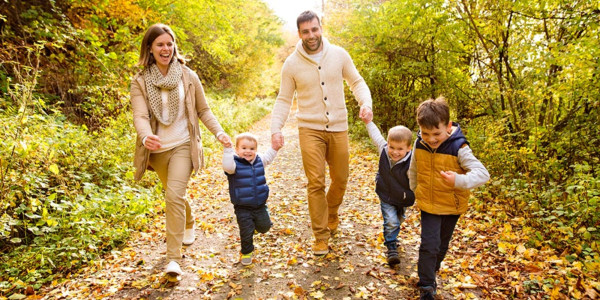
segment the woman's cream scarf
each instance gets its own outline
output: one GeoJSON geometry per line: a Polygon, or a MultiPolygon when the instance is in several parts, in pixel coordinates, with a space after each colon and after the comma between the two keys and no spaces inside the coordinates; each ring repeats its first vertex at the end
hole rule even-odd
{"type": "Polygon", "coordinates": [[[179,109],[179,92],[177,87],[182,79],[182,68],[180,62],[175,59],[174,61],[170,63],[167,75],[163,76],[155,63],[147,68],[143,76],[146,84],[151,111],[156,118],[164,125],[169,125],[176,119],[179,109]],[[165,89],[169,91],[168,96],[168,104],[167,104],[169,115],[167,120],[163,120],[163,106],[161,94],[161,89],[165,89]]]}

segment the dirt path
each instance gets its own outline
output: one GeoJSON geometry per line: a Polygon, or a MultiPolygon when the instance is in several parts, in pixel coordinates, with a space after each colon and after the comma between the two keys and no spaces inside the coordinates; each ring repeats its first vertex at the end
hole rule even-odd
{"type": "MultiPolygon", "coordinates": [[[[47,291],[45,298],[172,299],[295,299],[299,298],[318,299],[413,299],[417,297],[416,282],[416,261],[419,243],[418,215],[413,207],[408,210],[409,215],[401,230],[401,264],[394,269],[387,267],[382,242],[382,220],[379,205],[374,190],[374,179],[378,158],[374,150],[362,150],[355,145],[351,147],[351,172],[346,197],[340,211],[341,223],[340,230],[331,242],[332,251],[324,257],[315,257],[310,250],[312,238],[305,194],[306,181],[301,162],[296,121],[291,117],[283,131],[286,143],[273,164],[266,169],[271,192],[268,205],[274,226],[267,234],[255,236],[255,249],[254,263],[246,268],[239,263],[239,237],[237,225],[227,191],[227,181],[218,160],[211,161],[209,166],[191,182],[189,193],[197,224],[197,240],[193,245],[184,249],[185,257],[182,267],[185,273],[178,283],[170,283],[163,275],[165,246],[164,217],[160,216],[152,226],[132,239],[124,249],[115,252],[47,291]]],[[[269,117],[255,124],[251,131],[259,136],[259,152],[265,151],[270,144],[269,117]]],[[[441,283],[451,281],[448,270],[444,266],[441,271],[441,283]]],[[[451,299],[456,295],[441,289],[442,298],[451,299]]]]}

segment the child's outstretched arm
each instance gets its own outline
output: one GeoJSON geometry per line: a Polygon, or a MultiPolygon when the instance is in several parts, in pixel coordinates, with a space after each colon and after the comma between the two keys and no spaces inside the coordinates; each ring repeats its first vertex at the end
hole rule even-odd
{"type": "MultiPolygon", "coordinates": [[[[416,156],[413,152],[413,154],[411,157],[409,169],[408,168],[407,174],[409,181],[410,189],[414,191],[416,190],[417,184],[417,169],[416,160],[416,156]]],[[[416,139],[413,145],[413,149],[416,149],[417,142],[416,139]]]]}
{"type": "Polygon", "coordinates": [[[264,153],[260,154],[260,156],[264,166],[266,167],[267,166],[273,162],[277,154],[277,150],[273,149],[274,148],[270,148],[264,153]]]}
{"type": "Polygon", "coordinates": [[[387,143],[386,139],[384,138],[376,125],[372,122],[368,122],[366,125],[366,128],[370,137],[373,142],[378,148],[378,152],[380,155],[384,148],[387,143]]]}
{"type": "Polygon", "coordinates": [[[454,187],[457,188],[466,190],[478,187],[486,183],[490,178],[489,173],[485,167],[474,155],[469,146],[465,146],[458,151],[458,161],[460,166],[468,172],[465,174],[459,174],[452,172],[443,172],[446,174],[440,174],[447,182],[454,181],[454,187]]]}
{"type": "Polygon", "coordinates": [[[233,148],[224,148],[224,151],[222,161],[222,166],[224,171],[228,174],[235,174],[236,166],[234,159],[234,154],[235,152],[233,148]]]}

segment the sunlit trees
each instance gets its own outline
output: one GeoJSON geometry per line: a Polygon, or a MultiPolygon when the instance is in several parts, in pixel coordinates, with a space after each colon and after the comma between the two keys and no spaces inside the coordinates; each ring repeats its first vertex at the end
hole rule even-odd
{"type": "Polygon", "coordinates": [[[493,200],[503,199],[510,214],[526,216],[530,225],[543,230],[539,236],[530,238],[535,245],[547,243],[562,249],[599,248],[592,241],[598,239],[600,176],[599,104],[600,34],[598,22],[600,11],[593,1],[488,1],[409,1],[333,0],[328,2],[327,30],[333,40],[348,49],[373,93],[375,118],[384,130],[396,124],[404,124],[416,130],[414,109],[423,99],[445,95],[453,107],[452,118],[464,124],[477,151],[492,173],[493,178],[488,188],[493,200]]]}

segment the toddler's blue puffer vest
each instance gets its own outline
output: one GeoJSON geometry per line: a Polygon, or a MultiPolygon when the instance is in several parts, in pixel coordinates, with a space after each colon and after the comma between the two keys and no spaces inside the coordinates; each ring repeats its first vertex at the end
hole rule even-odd
{"type": "Polygon", "coordinates": [[[231,202],[235,205],[250,207],[258,207],[265,204],[269,194],[269,189],[266,183],[264,168],[261,158],[257,155],[253,163],[252,164],[245,159],[234,155],[234,159],[236,166],[235,174],[227,174],[229,185],[229,190],[231,202]]]}

